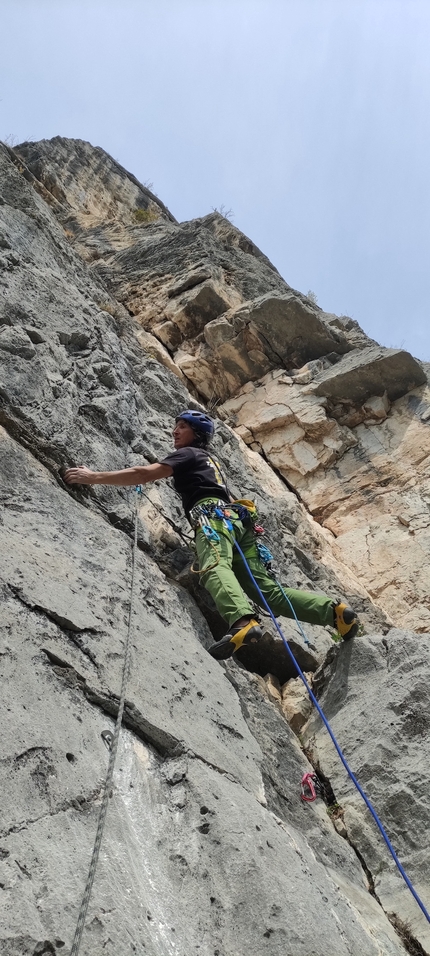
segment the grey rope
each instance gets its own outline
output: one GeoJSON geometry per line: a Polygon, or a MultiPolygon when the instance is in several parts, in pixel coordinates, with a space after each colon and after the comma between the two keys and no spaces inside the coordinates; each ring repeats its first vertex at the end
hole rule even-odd
{"type": "Polygon", "coordinates": [[[86,884],[80,908],[70,956],[78,956],[92,888],[99,856],[111,788],[125,702],[125,695],[130,669],[130,641],[133,607],[133,601],[137,547],[138,512],[138,489],[136,489],[136,496],[134,512],[134,535],[129,609],[128,626],[125,645],[124,660],[119,707],[113,737],[110,746],[109,760],[102,801],[99,814],[96,835],[86,884]]]}

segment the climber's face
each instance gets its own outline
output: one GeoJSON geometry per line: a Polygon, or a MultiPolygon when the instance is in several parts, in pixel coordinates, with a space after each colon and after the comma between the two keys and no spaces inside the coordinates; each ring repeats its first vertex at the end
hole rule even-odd
{"type": "Polygon", "coordinates": [[[176,449],[186,447],[192,445],[195,440],[195,433],[189,424],[185,421],[179,418],[175,424],[173,432],[174,446],[176,449]]]}

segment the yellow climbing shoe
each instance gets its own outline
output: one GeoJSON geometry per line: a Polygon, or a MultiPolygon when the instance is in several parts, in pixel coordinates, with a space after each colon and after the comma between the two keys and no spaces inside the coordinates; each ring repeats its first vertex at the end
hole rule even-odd
{"type": "Polygon", "coordinates": [[[258,623],[255,619],[251,619],[244,625],[231,627],[230,632],[209,648],[209,652],[214,659],[224,660],[232,656],[241,646],[256,643],[262,636],[262,632],[258,623]]]}
{"type": "Polygon", "coordinates": [[[344,603],[339,603],[334,606],[334,623],[338,632],[344,640],[348,640],[355,636],[358,633],[359,625],[358,619],[354,611],[344,603]]]}

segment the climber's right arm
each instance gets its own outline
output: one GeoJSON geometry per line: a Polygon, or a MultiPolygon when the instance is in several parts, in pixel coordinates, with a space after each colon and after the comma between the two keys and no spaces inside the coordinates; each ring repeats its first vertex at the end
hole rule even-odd
{"type": "Polygon", "coordinates": [[[157,463],[149,465],[133,467],[116,471],[100,472],[93,471],[84,466],[73,467],[66,470],[64,475],[64,479],[67,484],[83,484],[87,485],[104,484],[118,486],[130,486],[149,483],[164,478],[173,476],[173,470],[170,466],[157,463]]]}

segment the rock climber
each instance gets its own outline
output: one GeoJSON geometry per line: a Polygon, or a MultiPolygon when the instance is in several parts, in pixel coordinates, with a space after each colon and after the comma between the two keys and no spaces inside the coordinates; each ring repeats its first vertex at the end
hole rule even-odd
{"type": "Polygon", "coordinates": [[[172,476],[175,489],[181,497],[184,510],[194,530],[199,573],[203,584],[212,597],[219,612],[228,624],[228,633],[209,648],[209,653],[218,660],[227,659],[241,647],[259,641],[262,632],[250,601],[261,605],[261,599],[234,544],[236,540],[245,556],[254,577],[274,614],[293,618],[291,607],[282,591],[287,595],[299,620],[312,624],[329,625],[346,641],[358,632],[358,622],[355,612],[345,604],[319,593],[280,587],[261,561],[251,517],[252,502],[234,502],[218,463],[208,450],[214,433],[214,422],[207,414],[188,408],[177,415],[173,432],[174,450],[157,463],[114,471],[96,472],[84,466],[68,468],[63,476],[68,484],[129,486],[148,483],[172,476]]]}

